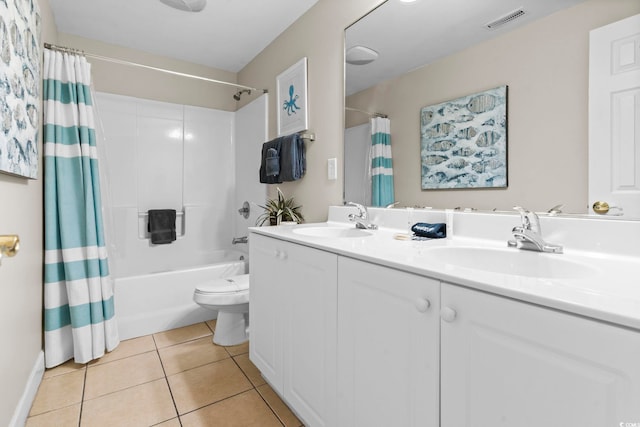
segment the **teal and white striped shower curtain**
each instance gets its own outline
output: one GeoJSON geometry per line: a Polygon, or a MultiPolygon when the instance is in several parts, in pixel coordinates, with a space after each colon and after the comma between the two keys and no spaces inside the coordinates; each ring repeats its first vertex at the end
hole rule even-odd
{"type": "Polygon", "coordinates": [[[45,365],[52,368],[74,357],[76,363],[86,363],[114,349],[119,342],[114,312],[113,285],[110,279],[104,238],[94,120],[90,84],[90,65],[83,56],[44,49],[44,173],[45,261],[44,295],[45,365]]]}
{"type": "Polygon", "coordinates": [[[394,203],[394,184],[392,160],[390,126],[390,122],[389,118],[375,117],[371,119],[371,137],[372,141],[371,152],[372,206],[385,206],[394,203]]]}

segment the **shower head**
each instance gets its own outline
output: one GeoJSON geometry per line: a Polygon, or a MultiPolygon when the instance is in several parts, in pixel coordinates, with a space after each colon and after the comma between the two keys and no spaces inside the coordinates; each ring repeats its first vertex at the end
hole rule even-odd
{"type": "Polygon", "coordinates": [[[244,90],[239,90],[235,95],[234,93],[233,98],[237,101],[239,101],[240,100],[243,93],[245,92],[249,95],[251,94],[251,90],[249,89],[242,89],[244,90]]]}

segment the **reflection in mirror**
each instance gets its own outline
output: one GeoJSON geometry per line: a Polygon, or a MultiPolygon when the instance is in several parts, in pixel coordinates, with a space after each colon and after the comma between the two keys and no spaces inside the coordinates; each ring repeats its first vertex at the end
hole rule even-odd
{"type": "MultiPolygon", "coordinates": [[[[402,206],[456,207],[508,211],[517,204],[542,213],[562,203],[564,213],[593,213],[588,193],[588,167],[589,39],[590,31],[640,12],[640,2],[632,0],[495,0],[480,3],[461,0],[438,2],[422,0],[407,4],[394,0],[389,0],[346,30],[346,97],[345,126],[351,134],[357,126],[367,127],[368,120],[376,112],[390,117],[396,201],[402,206]],[[496,87],[509,85],[508,115],[508,187],[503,189],[420,190],[420,135],[419,110],[424,107],[496,87]],[[524,15],[490,29],[485,25],[517,12],[520,7],[524,15]],[[375,55],[362,50],[352,54],[355,45],[371,49],[375,55]]],[[[350,134],[345,140],[345,199],[349,201],[353,194],[366,194],[371,188],[347,188],[353,181],[347,177],[352,174],[367,186],[365,178],[367,142],[358,155],[350,134]]]]}

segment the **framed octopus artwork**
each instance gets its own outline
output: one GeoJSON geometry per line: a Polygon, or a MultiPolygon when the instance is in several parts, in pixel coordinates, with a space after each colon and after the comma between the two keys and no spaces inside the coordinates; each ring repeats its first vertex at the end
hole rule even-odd
{"type": "Polygon", "coordinates": [[[277,122],[278,136],[287,135],[307,130],[308,126],[307,80],[307,58],[305,57],[296,63],[277,76],[277,122]]]}
{"type": "Polygon", "coordinates": [[[421,190],[465,188],[507,188],[507,85],[422,108],[420,112],[420,128],[421,190]]]}

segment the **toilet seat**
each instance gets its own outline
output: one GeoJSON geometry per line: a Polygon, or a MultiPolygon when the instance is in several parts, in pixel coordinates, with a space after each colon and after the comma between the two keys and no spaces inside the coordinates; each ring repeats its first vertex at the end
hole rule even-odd
{"type": "Polygon", "coordinates": [[[203,283],[197,286],[194,292],[194,302],[206,305],[227,305],[244,304],[249,302],[249,274],[243,274],[214,280],[203,283]]]}

